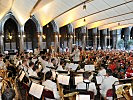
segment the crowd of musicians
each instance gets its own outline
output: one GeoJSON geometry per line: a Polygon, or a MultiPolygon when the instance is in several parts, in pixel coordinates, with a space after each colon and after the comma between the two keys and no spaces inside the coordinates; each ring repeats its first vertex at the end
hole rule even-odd
{"type": "MultiPolygon", "coordinates": [[[[82,50],[76,46],[74,46],[72,53],[68,51],[62,53],[48,52],[41,52],[37,49],[34,53],[28,52],[30,53],[23,53],[19,54],[17,53],[12,57],[9,55],[0,55],[0,69],[8,71],[8,75],[6,75],[0,79],[1,81],[1,94],[2,100],[12,100],[16,96],[14,94],[11,98],[13,98],[11,99],[4,98],[7,96],[8,98],[8,94],[6,90],[6,87],[3,86],[3,80],[7,80],[9,78],[14,81],[14,80],[18,78],[22,72],[22,70],[25,74],[25,76],[22,81],[26,83],[29,87],[30,86],[32,82],[43,85],[45,90],[46,89],[52,91],[55,99],[61,100],[61,96],[59,92],[58,85],[57,74],[55,78],[53,78],[53,70],[56,72],[64,71],[69,73],[71,77],[70,79],[69,88],[66,87],[68,86],[63,86],[64,90],[64,91],[68,89],[70,94],[71,90],[77,89],[79,90],[92,91],[94,94],[95,99],[97,95],[101,95],[102,98],[106,100],[107,98],[107,94],[108,90],[113,89],[113,84],[115,84],[115,82],[119,82],[120,79],[125,79],[132,78],[133,76],[133,53],[127,51],[109,50],[103,51],[105,50],[96,50],[98,51],[92,50],[87,50],[89,51],[82,50]],[[79,82],[76,86],[74,86],[72,73],[75,73],[82,72],[83,78],[83,82],[79,82]],[[65,65],[68,63],[72,63],[79,64],[79,65],[76,70],[73,71],[73,70],[65,65]],[[95,67],[95,71],[89,72],[90,71],[85,71],[84,68],[85,65],[94,65],[95,67]],[[95,78],[97,76],[103,76],[103,80],[101,84],[98,85],[95,78]],[[89,82],[88,87],[86,86],[86,82],[89,82]]],[[[124,96],[123,94],[123,97],[127,100],[132,100],[131,95],[124,96]]],[[[100,97],[96,98],[98,99],[99,98],[100,100],[100,97]]]]}

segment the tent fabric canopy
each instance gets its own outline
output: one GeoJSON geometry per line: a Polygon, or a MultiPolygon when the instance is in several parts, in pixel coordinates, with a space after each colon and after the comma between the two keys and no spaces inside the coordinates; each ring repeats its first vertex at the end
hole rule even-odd
{"type": "Polygon", "coordinates": [[[0,21],[5,15],[5,14],[11,11],[16,18],[20,24],[20,25],[24,25],[26,21],[30,18],[30,16],[34,15],[41,25],[42,26],[46,25],[47,24],[53,20],[57,23],[57,26],[61,27],[71,23],[75,29],[76,28],[83,26],[87,26],[88,29],[93,28],[99,27],[99,29],[107,29],[105,28],[116,29],[113,27],[127,27],[132,25],[133,23],[133,0],[0,0],[0,21]],[[83,6],[86,5],[86,9],[83,9],[83,6]]]}

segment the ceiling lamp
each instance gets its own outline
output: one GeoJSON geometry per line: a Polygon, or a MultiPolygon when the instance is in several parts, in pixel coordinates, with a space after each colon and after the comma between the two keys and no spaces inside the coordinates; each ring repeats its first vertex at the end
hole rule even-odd
{"type": "Polygon", "coordinates": [[[86,10],[86,4],[84,2],[83,9],[84,10],[86,10]]]}
{"type": "Polygon", "coordinates": [[[47,23],[47,28],[49,28],[49,25],[47,23]]]}
{"type": "Polygon", "coordinates": [[[86,19],[84,17],[84,22],[86,22],[86,19]]]}
{"type": "Polygon", "coordinates": [[[44,35],[42,35],[43,39],[46,39],[46,36],[44,35]]]}

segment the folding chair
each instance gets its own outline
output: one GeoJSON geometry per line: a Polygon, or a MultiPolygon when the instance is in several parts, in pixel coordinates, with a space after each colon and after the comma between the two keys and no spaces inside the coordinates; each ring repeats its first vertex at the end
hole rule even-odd
{"type": "Polygon", "coordinates": [[[106,97],[107,100],[112,100],[113,98],[113,91],[114,90],[111,89],[107,90],[106,97]]]}
{"type": "Polygon", "coordinates": [[[45,89],[44,88],[42,95],[42,100],[45,100],[45,98],[51,99],[55,99],[54,96],[53,92],[49,90],[45,89]]]}
{"type": "Polygon", "coordinates": [[[79,93],[78,94],[86,95],[90,95],[90,99],[93,100],[94,100],[94,92],[85,90],[75,90],[79,93]]]}

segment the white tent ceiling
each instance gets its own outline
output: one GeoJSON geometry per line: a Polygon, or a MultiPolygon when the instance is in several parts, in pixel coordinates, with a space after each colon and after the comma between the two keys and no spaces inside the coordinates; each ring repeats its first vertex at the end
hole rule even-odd
{"type": "Polygon", "coordinates": [[[114,29],[114,27],[118,27],[118,23],[120,23],[119,26],[129,26],[133,24],[133,0],[0,0],[0,21],[8,11],[14,12],[13,13],[14,15],[20,24],[23,25],[29,19],[31,15],[35,15],[35,16],[39,22],[42,26],[46,25],[48,23],[53,20],[57,23],[59,27],[61,27],[70,23],[72,23],[74,28],[80,27],[85,25],[89,28],[93,28],[98,27],[101,29],[110,28],[110,29],[114,29]],[[86,7],[86,10],[83,10],[83,7],[84,3],[82,2],[87,2],[85,3],[86,7]],[[84,20],[85,18],[85,22],[84,20]]]}

